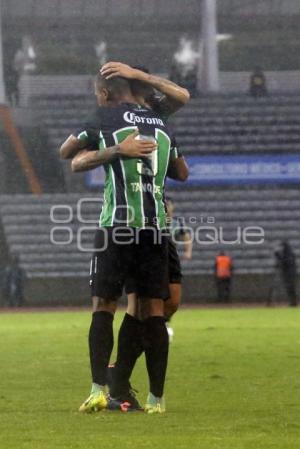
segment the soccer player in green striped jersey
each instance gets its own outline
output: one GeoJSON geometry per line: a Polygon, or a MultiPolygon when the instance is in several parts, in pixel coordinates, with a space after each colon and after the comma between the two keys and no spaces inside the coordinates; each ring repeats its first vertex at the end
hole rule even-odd
{"type": "MultiPolygon", "coordinates": [[[[115,128],[117,122],[115,117],[111,120],[103,120],[105,132],[99,131],[100,141],[99,145],[102,162],[105,160],[116,167],[112,172],[110,167],[106,166],[107,178],[106,188],[108,193],[106,197],[107,204],[102,212],[100,219],[101,226],[111,228],[120,222],[124,225],[137,228],[148,226],[149,222],[159,228],[165,227],[165,212],[155,204],[155,214],[150,212],[155,202],[161,202],[161,195],[167,162],[166,152],[170,154],[169,141],[163,121],[144,108],[140,108],[129,101],[118,106],[127,106],[120,109],[123,119],[133,125],[133,114],[137,116],[134,121],[139,123],[139,127],[149,136],[149,129],[155,125],[155,133],[151,134],[157,138],[162,154],[155,158],[151,153],[156,147],[149,140],[138,142],[131,140],[132,147],[130,157],[134,156],[133,151],[136,151],[136,155],[139,159],[134,162],[128,158],[121,162],[123,182],[119,183],[118,177],[120,173],[116,159],[125,156],[127,151],[125,142],[129,143],[132,138],[129,133],[131,127],[125,127],[113,132],[115,146],[110,146],[109,150],[106,149],[106,140],[111,143],[109,132],[105,126],[113,121],[115,128]],[[141,158],[148,152],[147,160],[141,158]],[[160,180],[157,184],[153,182],[153,178],[160,180]],[[122,214],[118,211],[121,203],[122,214]],[[127,210],[133,211],[132,216],[127,210]],[[139,196],[132,194],[139,192],[139,196]],[[104,139],[106,134],[108,139],[104,139]]],[[[85,148],[98,125],[98,116],[96,120],[83,130],[79,136],[85,148]]],[[[153,328],[156,320],[156,328],[159,327],[158,316],[154,316],[152,326],[149,319],[147,325],[153,328]]],[[[101,119],[113,116],[107,108],[102,113],[101,119]]],[[[110,92],[106,92],[107,96],[116,97],[116,93],[110,84],[110,92]]],[[[87,410],[91,401],[95,408],[101,408],[101,404],[93,403],[93,399],[87,403],[87,410]]],[[[158,388],[151,384],[151,373],[150,378],[150,388],[158,388]]],[[[93,354],[91,354],[92,370],[93,372],[93,354]]],[[[93,168],[93,160],[90,160],[90,168],[93,168]]],[[[96,311],[101,311],[104,307],[97,307],[96,311]]],[[[97,327],[97,323],[92,324],[91,329],[97,327]]],[[[94,387],[99,387],[99,383],[94,382],[94,387]]],[[[98,305],[101,298],[96,298],[98,305]]],[[[153,354],[148,356],[153,359],[153,354]]],[[[92,336],[90,331],[90,341],[92,336]]],[[[94,313],[93,322],[95,317],[94,313]]]]}
{"type": "Polygon", "coordinates": [[[91,395],[82,405],[80,410],[87,411],[104,408],[106,404],[105,394],[106,372],[113,345],[112,322],[117,300],[121,296],[128,269],[133,258],[139,262],[136,277],[139,295],[148,304],[148,312],[145,322],[145,328],[149,344],[146,354],[150,388],[150,393],[162,401],[168,354],[168,339],[163,316],[163,304],[167,280],[167,238],[158,231],[166,227],[163,197],[164,182],[170,157],[170,138],[163,120],[152,111],[135,104],[127,80],[118,78],[108,81],[98,74],[96,82],[96,94],[100,106],[92,120],[79,132],[79,138],[87,147],[90,140],[99,135],[99,152],[115,145],[117,149],[116,156],[106,168],[106,179],[104,195],[104,203],[99,222],[99,230],[96,234],[95,247],[102,250],[95,254],[93,268],[95,278],[92,287],[93,300],[96,305],[89,338],[93,376],[93,390],[91,395]],[[119,144],[139,127],[140,134],[156,139],[158,148],[146,157],[141,159],[120,157],[118,154],[119,144]],[[132,230],[129,241],[125,231],[132,230]],[[94,366],[101,359],[101,366],[94,366]]]}

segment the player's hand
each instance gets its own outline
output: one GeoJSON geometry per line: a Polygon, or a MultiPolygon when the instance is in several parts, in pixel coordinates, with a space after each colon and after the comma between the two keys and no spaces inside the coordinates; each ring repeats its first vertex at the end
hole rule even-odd
{"type": "Polygon", "coordinates": [[[136,78],[137,70],[132,68],[128,65],[118,62],[109,62],[102,66],[100,70],[101,75],[108,79],[119,76],[122,77],[129,79],[134,79],[136,78]]]}
{"type": "Polygon", "coordinates": [[[135,139],[140,134],[138,129],[125,138],[119,145],[119,155],[134,158],[138,158],[147,156],[157,149],[157,145],[154,141],[140,140],[135,139]]]}

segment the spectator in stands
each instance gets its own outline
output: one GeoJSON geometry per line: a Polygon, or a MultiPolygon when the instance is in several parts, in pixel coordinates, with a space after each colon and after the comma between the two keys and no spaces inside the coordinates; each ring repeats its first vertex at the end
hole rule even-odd
{"type": "Polygon", "coordinates": [[[29,36],[24,36],[22,39],[22,45],[20,49],[16,53],[14,59],[14,67],[20,76],[25,73],[33,73],[36,69],[36,55],[32,41],[29,36]]]}
{"type": "Polygon", "coordinates": [[[215,260],[215,277],[217,289],[217,301],[220,303],[226,303],[230,302],[231,285],[231,281],[233,272],[233,265],[231,257],[227,255],[222,251],[221,251],[215,260]]]}
{"type": "Polygon", "coordinates": [[[170,80],[183,86],[187,88],[192,95],[196,92],[197,72],[197,64],[199,57],[199,53],[194,50],[194,44],[192,40],[185,36],[182,36],[179,42],[179,46],[173,57],[173,61],[170,76],[170,80]]]}
{"type": "Polygon", "coordinates": [[[22,75],[32,73],[36,70],[36,55],[32,41],[29,36],[24,36],[22,39],[22,43],[21,48],[18,49],[14,57],[13,70],[16,78],[15,81],[15,101],[14,99],[15,104],[19,104],[19,81],[22,75]]]}
{"type": "Polygon", "coordinates": [[[296,257],[288,241],[282,241],[277,249],[275,249],[275,267],[278,271],[283,285],[285,289],[289,299],[289,304],[293,307],[297,306],[296,279],[297,281],[297,270],[296,257]]]}
{"type": "Polygon", "coordinates": [[[268,95],[266,79],[264,74],[261,68],[260,67],[256,67],[250,78],[250,95],[255,98],[266,96],[268,95]]]}
{"type": "Polygon", "coordinates": [[[24,270],[20,267],[19,263],[19,259],[16,255],[12,259],[11,264],[7,265],[5,269],[3,283],[3,295],[7,303],[11,307],[21,307],[24,303],[24,283],[25,275],[24,270]]]}

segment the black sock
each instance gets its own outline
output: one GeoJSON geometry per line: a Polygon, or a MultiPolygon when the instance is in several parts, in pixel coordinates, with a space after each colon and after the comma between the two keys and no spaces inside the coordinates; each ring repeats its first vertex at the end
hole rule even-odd
{"type": "Polygon", "coordinates": [[[107,381],[107,368],[113,347],[113,315],[108,312],[101,311],[99,312],[94,312],[92,316],[92,320],[89,333],[89,341],[90,359],[93,382],[99,385],[106,385],[107,381]]]}
{"type": "Polygon", "coordinates": [[[142,338],[143,328],[143,323],[139,320],[126,313],[125,315],[119,331],[117,359],[113,376],[112,386],[110,391],[111,397],[119,397],[127,393],[130,387],[129,380],[136,362],[138,358],[142,353],[144,351],[142,338]]]}
{"type": "Polygon", "coordinates": [[[164,317],[149,317],[144,323],[145,327],[145,349],[146,361],[150,385],[150,391],[155,397],[163,397],[164,386],[167,367],[168,359],[169,340],[164,317]]]}

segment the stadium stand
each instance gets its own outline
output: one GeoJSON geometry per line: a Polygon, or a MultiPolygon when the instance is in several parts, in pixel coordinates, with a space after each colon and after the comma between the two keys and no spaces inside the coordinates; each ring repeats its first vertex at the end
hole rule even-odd
{"type": "MultiPolygon", "coordinates": [[[[100,40],[106,40],[109,59],[122,59],[132,64],[150,65],[150,71],[169,72],[173,56],[181,34],[188,33],[196,42],[199,37],[199,25],[201,17],[200,1],[194,0],[185,1],[183,16],[182,0],[149,0],[145,1],[129,0],[116,1],[112,0],[56,0],[52,2],[45,0],[2,0],[4,41],[4,50],[9,70],[15,53],[20,46],[21,39],[29,30],[37,51],[37,73],[50,74],[75,74],[92,73],[95,61],[94,45],[100,40]],[[138,40],[132,31],[138,32],[138,40]]],[[[299,31],[298,26],[300,10],[297,0],[262,0],[258,1],[238,0],[222,0],[219,4],[219,33],[233,33],[234,39],[222,42],[220,46],[220,71],[252,71],[257,64],[262,66],[264,70],[299,70],[299,31]],[[255,16],[255,20],[248,19],[255,16]]]]}
{"type": "Polygon", "coordinates": [[[210,153],[214,152],[239,153],[256,152],[260,151],[269,152],[300,151],[300,123],[299,119],[300,105],[300,96],[283,94],[258,99],[254,99],[245,95],[206,97],[193,100],[187,107],[182,110],[172,122],[178,139],[185,151],[192,152],[210,153]]]}
{"type": "MultiPolygon", "coordinates": [[[[288,239],[300,258],[299,228],[300,208],[299,189],[289,189],[254,188],[250,189],[238,189],[218,190],[214,189],[189,191],[185,189],[173,192],[176,203],[176,215],[185,218],[186,226],[191,227],[195,232],[197,227],[202,229],[199,234],[202,244],[195,243],[193,260],[184,262],[184,272],[188,275],[203,275],[212,273],[214,257],[222,249],[228,251],[233,257],[236,273],[271,273],[273,268],[273,246],[279,240],[288,239]],[[264,243],[256,245],[213,243],[205,235],[213,235],[207,222],[207,217],[214,217],[218,238],[223,229],[223,237],[225,241],[236,241],[239,230],[249,226],[261,226],[265,231],[264,243]]],[[[94,230],[99,216],[101,201],[97,195],[85,195],[88,200],[84,202],[81,211],[81,216],[77,214],[79,201],[83,195],[73,194],[49,195],[40,196],[24,195],[5,195],[0,198],[0,208],[1,220],[9,252],[19,254],[21,263],[29,278],[87,277],[94,230]],[[82,243],[86,251],[82,253],[78,247],[80,226],[82,230],[82,243]],[[51,243],[51,230],[57,244],[51,243]],[[56,206],[53,216],[55,221],[51,219],[51,209],[56,206]],[[62,243],[70,241],[67,245],[62,243]]]]}
{"type": "MultiPolygon", "coordinates": [[[[300,150],[300,95],[277,94],[266,98],[254,99],[246,95],[230,95],[202,97],[193,100],[173,118],[171,122],[183,150],[187,153],[227,153],[268,152],[296,152],[300,150]]],[[[95,106],[94,96],[66,94],[62,95],[45,95],[33,98],[33,104],[48,133],[50,146],[55,150],[70,133],[75,131],[80,125],[80,120],[86,117],[95,106]]]]}
{"type": "MultiPolygon", "coordinates": [[[[206,283],[212,278],[214,258],[221,248],[232,254],[235,267],[235,279],[242,279],[238,299],[266,298],[267,292],[262,288],[266,283],[266,277],[272,278],[274,261],[273,256],[274,245],[279,240],[288,239],[300,258],[299,230],[300,204],[298,187],[263,186],[257,187],[253,186],[229,186],[225,189],[211,187],[195,189],[186,187],[174,191],[174,198],[177,204],[176,215],[184,217],[188,227],[207,226],[206,216],[214,217],[218,234],[223,227],[225,240],[236,240],[239,226],[242,230],[248,226],[261,226],[265,232],[265,241],[262,245],[224,244],[195,244],[193,260],[182,263],[188,279],[201,283],[198,289],[206,300],[214,289],[213,284],[206,283]],[[245,279],[253,289],[248,297],[242,296],[245,279]],[[196,223],[189,223],[189,217],[196,217],[196,223]],[[260,276],[261,285],[257,280],[260,276]]],[[[298,153],[300,149],[300,94],[280,93],[257,99],[242,94],[210,96],[194,99],[170,121],[183,151],[187,155],[202,154],[250,154],[259,152],[266,154],[298,153]]],[[[70,286],[80,280],[85,287],[91,251],[79,252],[77,242],[77,233],[80,225],[91,227],[93,224],[79,224],[76,213],[77,203],[82,196],[87,196],[97,201],[88,204],[85,214],[88,221],[97,219],[100,208],[98,195],[88,193],[81,177],[75,173],[72,177],[72,183],[66,182],[69,193],[34,197],[30,195],[2,196],[0,203],[1,221],[9,252],[19,252],[22,265],[30,280],[46,280],[55,282],[68,280],[70,286]],[[71,206],[74,217],[69,224],[63,222],[66,217],[66,209],[56,210],[56,216],[62,220],[59,224],[50,221],[50,208],[56,204],[71,206]],[[51,229],[57,227],[54,234],[55,239],[68,240],[71,232],[60,227],[71,229],[72,241],[68,244],[52,244],[50,240],[51,229]]],[[[70,85],[64,84],[65,92],[56,95],[52,93],[33,96],[30,101],[43,129],[48,132],[49,150],[55,152],[63,140],[80,126],[84,117],[96,106],[93,96],[88,94],[89,86],[80,94],[68,90],[70,85]]],[[[91,248],[93,232],[84,231],[83,244],[91,248]]],[[[211,232],[203,228],[201,237],[211,232]]],[[[66,164],[66,173],[70,171],[66,164]]],[[[33,289],[30,297],[36,293],[33,289]]]]}

